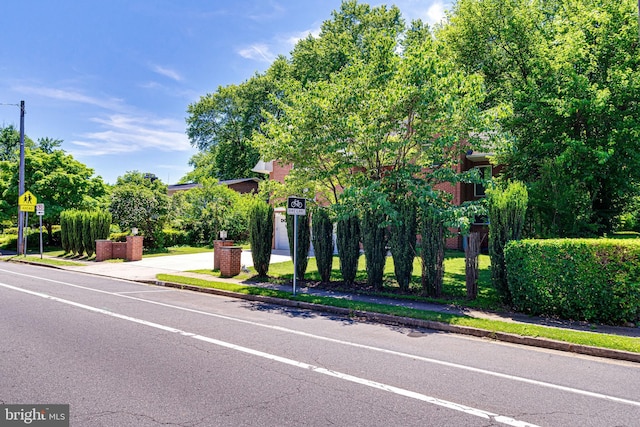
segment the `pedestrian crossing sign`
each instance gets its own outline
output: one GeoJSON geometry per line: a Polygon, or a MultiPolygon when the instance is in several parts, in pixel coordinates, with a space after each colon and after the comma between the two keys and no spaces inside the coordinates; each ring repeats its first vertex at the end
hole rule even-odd
{"type": "Polygon", "coordinates": [[[30,191],[26,191],[19,197],[18,204],[21,212],[35,212],[35,208],[37,203],[37,199],[35,195],[33,195],[30,191]]]}

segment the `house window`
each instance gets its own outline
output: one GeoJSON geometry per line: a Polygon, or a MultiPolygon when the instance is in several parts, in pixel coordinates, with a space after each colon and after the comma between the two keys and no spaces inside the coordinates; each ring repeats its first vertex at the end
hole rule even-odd
{"type": "Polygon", "coordinates": [[[484,183],[478,183],[474,184],[474,197],[485,197],[485,183],[491,180],[492,174],[492,165],[484,165],[482,166],[478,166],[475,168],[479,170],[480,176],[484,183]]]}

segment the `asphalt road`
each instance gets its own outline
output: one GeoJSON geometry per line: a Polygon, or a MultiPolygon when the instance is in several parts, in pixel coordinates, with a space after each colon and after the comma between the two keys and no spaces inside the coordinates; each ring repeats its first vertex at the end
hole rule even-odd
{"type": "Polygon", "coordinates": [[[42,267],[2,263],[0,267],[0,403],[23,403],[70,404],[72,426],[391,426],[485,426],[489,425],[594,426],[637,426],[640,422],[640,365],[566,354],[441,333],[370,324],[319,313],[152,286],[42,267]]]}

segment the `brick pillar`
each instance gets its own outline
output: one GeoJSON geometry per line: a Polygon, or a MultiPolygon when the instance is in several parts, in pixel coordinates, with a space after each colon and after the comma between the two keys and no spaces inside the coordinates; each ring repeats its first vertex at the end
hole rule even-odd
{"type": "Polygon", "coordinates": [[[239,274],[241,269],[241,258],[242,248],[239,246],[224,246],[220,248],[221,255],[220,256],[220,273],[221,277],[231,277],[235,276],[239,274]]]}
{"type": "Polygon", "coordinates": [[[128,261],[138,261],[142,259],[143,247],[143,236],[126,236],[126,255],[125,259],[128,261]]]}
{"type": "Polygon", "coordinates": [[[221,248],[224,246],[233,246],[234,241],[232,240],[215,240],[214,243],[214,259],[213,270],[219,270],[220,268],[220,262],[221,248]]]}
{"type": "Polygon", "coordinates": [[[113,242],[109,240],[96,240],[96,248],[95,252],[96,254],[95,261],[99,262],[101,261],[108,260],[113,258],[113,242]]]}
{"type": "Polygon", "coordinates": [[[112,242],[112,258],[121,259],[125,259],[126,257],[126,247],[128,245],[124,242],[112,242]]]}

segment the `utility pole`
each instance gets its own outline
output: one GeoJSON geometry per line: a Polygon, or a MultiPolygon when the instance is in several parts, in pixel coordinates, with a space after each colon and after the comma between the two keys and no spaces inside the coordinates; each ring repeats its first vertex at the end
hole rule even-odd
{"type": "MultiPolygon", "coordinates": [[[[25,104],[24,99],[20,103],[20,152],[19,175],[19,187],[18,196],[20,197],[25,191],[25,176],[24,165],[25,161],[24,133],[24,126],[25,104]]],[[[27,255],[24,252],[24,215],[19,206],[18,211],[18,254],[22,254],[27,255]]]]}

